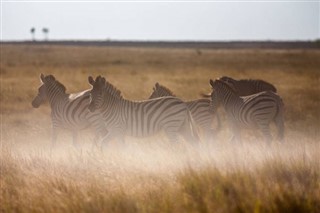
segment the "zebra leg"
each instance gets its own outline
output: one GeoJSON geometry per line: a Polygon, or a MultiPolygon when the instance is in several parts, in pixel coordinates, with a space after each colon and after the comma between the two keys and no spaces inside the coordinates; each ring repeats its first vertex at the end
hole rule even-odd
{"type": "Polygon", "coordinates": [[[180,133],[185,140],[192,144],[196,144],[196,142],[197,142],[195,138],[190,131],[184,130],[180,132],[180,133]]]}
{"type": "Polygon", "coordinates": [[[192,144],[197,144],[201,141],[200,140],[198,133],[198,127],[195,126],[192,120],[189,120],[189,122],[185,122],[183,126],[179,131],[179,132],[185,140],[192,144]]]}
{"type": "Polygon", "coordinates": [[[218,112],[215,112],[217,125],[216,127],[216,131],[220,131],[221,129],[222,124],[221,126],[221,120],[219,115],[218,112]]]}
{"type": "Polygon", "coordinates": [[[242,141],[240,127],[238,125],[234,124],[230,125],[232,126],[232,129],[233,135],[231,139],[231,142],[234,143],[238,143],[242,144],[242,141]]]}
{"type": "Polygon", "coordinates": [[[91,121],[91,122],[94,129],[94,134],[95,134],[93,139],[92,148],[93,151],[94,147],[98,147],[98,143],[102,141],[101,140],[99,141],[100,137],[101,139],[104,138],[108,133],[108,131],[102,119],[98,119],[91,121]]]}
{"type": "Polygon", "coordinates": [[[113,135],[109,132],[100,140],[100,144],[107,144],[113,137],[113,135]]]}
{"type": "Polygon", "coordinates": [[[203,129],[204,138],[206,143],[210,143],[213,142],[216,134],[215,130],[211,129],[203,129]]]}
{"type": "Polygon", "coordinates": [[[92,148],[91,146],[92,151],[95,147],[97,147],[98,144],[99,134],[96,132],[93,139],[92,148]]]}
{"type": "Polygon", "coordinates": [[[177,144],[179,140],[178,141],[178,136],[177,132],[173,131],[171,131],[167,129],[168,130],[164,130],[166,135],[167,135],[168,138],[171,143],[176,144],[177,144]]]}
{"type": "Polygon", "coordinates": [[[98,147],[98,143],[102,141],[99,141],[99,139],[104,137],[106,134],[103,135],[96,131],[94,136],[92,145],[91,149],[94,150],[95,147],[98,147]]]}
{"type": "Polygon", "coordinates": [[[278,141],[279,139],[282,143],[283,142],[284,136],[284,123],[283,114],[278,112],[278,113],[275,118],[274,121],[277,127],[278,131],[278,141]]]}
{"type": "Polygon", "coordinates": [[[195,144],[200,142],[199,134],[199,130],[197,126],[196,126],[192,116],[190,112],[188,111],[187,119],[185,120],[183,124],[179,130],[179,132],[183,137],[185,140],[192,144],[195,144]]]}
{"type": "Polygon", "coordinates": [[[51,144],[51,149],[54,148],[54,147],[56,143],[58,131],[56,127],[52,127],[52,131],[51,144]]]}
{"type": "Polygon", "coordinates": [[[106,146],[108,142],[115,138],[119,138],[122,143],[124,144],[124,131],[120,128],[113,128],[115,129],[110,129],[106,135],[101,139],[101,144],[104,146],[106,146]]]}
{"type": "Polygon", "coordinates": [[[77,131],[73,131],[73,146],[77,148],[78,148],[78,135],[77,131]]]}
{"type": "Polygon", "coordinates": [[[98,147],[98,143],[102,141],[103,138],[107,136],[108,132],[108,131],[104,125],[97,125],[99,126],[95,126],[95,133],[92,145],[92,149],[94,149],[94,147],[98,147]],[[100,137],[101,139],[99,142],[100,137]]]}
{"type": "Polygon", "coordinates": [[[267,144],[270,144],[272,140],[272,136],[270,132],[270,128],[269,124],[262,123],[264,124],[259,124],[259,128],[261,131],[264,137],[267,144]]]}

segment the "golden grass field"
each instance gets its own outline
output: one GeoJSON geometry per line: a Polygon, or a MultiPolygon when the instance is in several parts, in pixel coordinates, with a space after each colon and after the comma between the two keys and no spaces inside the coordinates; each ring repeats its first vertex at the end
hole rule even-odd
{"type": "Polygon", "coordinates": [[[319,50],[229,49],[148,48],[71,46],[31,45],[17,45],[1,44],[1,157],[1,176],[0,212],[206,212],[320,212],[320,54],[319,50]],[[113,142],[102,152],[98,150],[91,150],[92,135],[90,131],[81,132],[80,149],[73,148],[71,133],[63,132],[59,135],[56,147],[50,152],[50,135],[51,131],[50,110],[48,103],[36,110],[32,108],[31,102],[36,95],[40,84],[39,73],[52,74],[67,87],[67,92],[76,92],[90,88],[86,77],[102,75],[122,92],[125,98],[136,100],[146,99],[150,95],[153,85],[158,82],[170,88],[179,97],[185,100],[200,98],[199,93],[210,93],[209,78],[214,79],[224,75],[236,78],[257,78],[265,80],[275,85],[285,104],[285,141],[282,145],[275,140],[269,147],[260,141],[261,137],[250,130],[243,133],[243,145],[229,143],[231,133],[222,113],[223,127],[214,141],[210,143],[202,142],[198,147],[192,147],[185,143],[173,145],[160,135],[144,139],[128,138],[124,147],[113,142]]]}

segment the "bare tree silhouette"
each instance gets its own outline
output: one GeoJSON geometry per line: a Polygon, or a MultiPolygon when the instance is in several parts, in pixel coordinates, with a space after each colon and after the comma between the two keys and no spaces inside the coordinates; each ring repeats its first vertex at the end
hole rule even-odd
{"type": "Polygon", "coordinates": [[[36,30],[33,26],[30,30],[30,32],[32,37],[32,41],[35,41],[35,30],[36,30]]]}
{"type": "Polygon", "coordinates": [[[48,28],[43,28],[42,31],[44,34],[44,39],[47,40],[48,40],[48,36],[49,30],[48,28]]]}

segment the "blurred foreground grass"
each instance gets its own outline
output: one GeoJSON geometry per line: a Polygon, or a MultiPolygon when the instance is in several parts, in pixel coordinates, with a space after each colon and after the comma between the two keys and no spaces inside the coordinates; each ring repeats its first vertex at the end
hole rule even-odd
{"type": "Polygon", "coordinates": [[[228,145],[216,147],[185,147],[165,148],[157,144],[150,145],[131,143],[123,147],[111,148],[103,153],[90,151],[81,152],[65,147],[60,147],[51,152],[47,149],[40,149],[36,147],[26,147],[22,149],[4,148],[1,155],[1,212],[8,212],[182,212],[312,212],[316,213],[320,211],[320,184],[319,143],[311,143],[302,145],[297,142],[289,145],[274,145],[270,147],[266,147],[261,144],[247,144],[238,148],[228,145]]]}

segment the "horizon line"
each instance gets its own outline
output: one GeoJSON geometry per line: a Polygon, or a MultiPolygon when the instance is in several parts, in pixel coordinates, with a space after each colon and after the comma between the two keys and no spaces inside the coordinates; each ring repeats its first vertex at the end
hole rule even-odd
{"type": "Polygon", "coordinates": [[[183,39],[179,40],[175,39],[170,40],[168,39],[163,40],[159,39],[46,39],[48,40],[42,39],[37,39],[33,40],[29,39],[7,40],[0,39],[1,44],[2,43],[24,42],[37,43],[41,43],[48,42],[46,43],[55,42],[157,42],[172,43],[170,42],[179,43],[187,42],[194,43],[221,43],[242,42],[319,42],[320,38],[316,38],[318,39],[287,39],[289,40],[281,39],[248,39],[216,40],[199,40],[183,39]]]}

